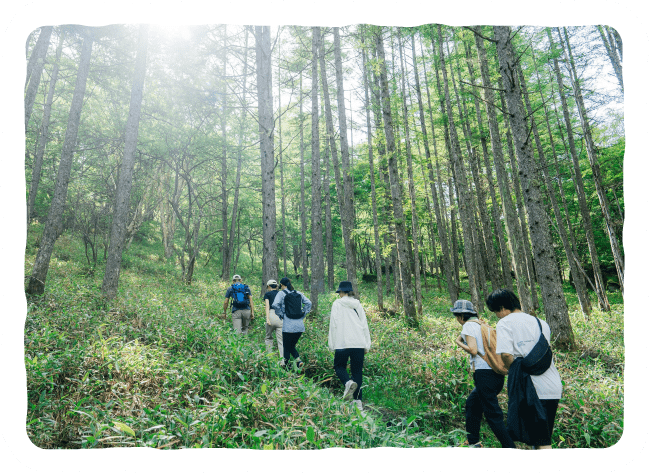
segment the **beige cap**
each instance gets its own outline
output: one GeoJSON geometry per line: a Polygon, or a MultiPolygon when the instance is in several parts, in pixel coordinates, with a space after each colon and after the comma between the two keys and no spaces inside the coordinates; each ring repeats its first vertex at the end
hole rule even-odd
{"type": "Polygon", "coordinates": [[[278,285],[277,281],[273,280],[275,279],[270,279],[269,281],[268,279],[267,286],[276,286],[278,285]]]}
{"type": "Polygon", "coordinates": [[[241,276],[237,274],[235,274],[232,279],[234,281],[238,280],[242,280],[241,276]]]}

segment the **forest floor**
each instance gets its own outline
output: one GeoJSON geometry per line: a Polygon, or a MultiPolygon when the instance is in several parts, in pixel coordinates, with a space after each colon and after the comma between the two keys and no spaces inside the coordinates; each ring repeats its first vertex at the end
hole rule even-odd
{"type": "MultiPolygon", "coordinates": [[[[320,296],[320,314],[307,316],[306,331],[297,346],[306,365],[303,372],[281,370],[277,349],[267,356],[264,343],[263,299],[255,292],[256,315],[249,336],[234,335],[230,320],[221,319],[226,283],[218,281],[211,268],[198,267],[190,287],[179,281],[177,268],[161,259],[159,243],[144,240],[133,244],[125,256],[117,299],[107,304],[99,293],[103,274],[89,267],[80,241],[64,234],[58,241],[51,263],[44,297],[29,297],[24,336],[28,399],[27,432],[31,441],[40,448],[102,448],[116,446],[145,446],[158,448],[223,447],[262,449],[315,449],[331,447],[365,448],[383,446],[407,447],[458,446],[464,442],[464,403],[473,385],[464,353],[453,344],[461,328],[449,314],[450,300],[430,279],[424,294],[424,311],[419,332],[407,328],[402,317],[378,311],[375,284],[360,284],[373,342],[364,366],[364,413],[341,400],[343,389],[333,370],[333,355],[327,349],[328,313],[335,296],[333,292],[320,296]]],[[[588,321],[580,311],[573,290],[565,286],[577,347],[571,351],[555,350],[555,362],[564,383],[564,394],[559,406],[553,440],[554,448],[607,447],[616,444],[623,432],[624,370],[623,309],[621,294],[610,293],[611,313],[594,310],[588,321]]],[[[28,275],[36,253],[34,237],[29,236],[24,267],[28,275]]],[[[483,444],[488,447],[500,446],[488,427],[483,421],[483,444]]],[[[506,412],[506,387],[498,398],[506,412]]],[[[482,315],[495,327],[496,317],[488,312],[482,315]]]]}

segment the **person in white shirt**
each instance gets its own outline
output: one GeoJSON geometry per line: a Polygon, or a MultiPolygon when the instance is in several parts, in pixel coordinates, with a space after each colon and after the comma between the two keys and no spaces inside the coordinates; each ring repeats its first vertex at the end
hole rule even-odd
{"type": "Polygon", "coordinates": [[[451,310],[457,321],[462,327],[461,333],[455,341],[456,344],[470,355],[470,363],[475,386],[469,395],[466,402],[466,420],[467,442],[470,447],[481,448],[480,437],[480,427],[483,415],[503,448],[517,448],[507,431],[503,418],[503,412],[499,405],[497,397],[504,385],[504,376],[495,372],[480,355],[485,355],[481,332],[481,327],[478,321],[479,317],[471,302],[467,300],[457,300],[451,310]]]}
{"type": "Polygon", "coordinates": [[[353,297],[353,289],[350,281],[341,281],[337,291],[339,297],[332,305],[330,319],[328,342],[329,349],[335,352],[334,359],[334,371],[344,386],[343,400],[352,400],[361,411],[362,409],[362,375],[364,356],[369,350],[371,345],[371,340],[365,312],[359,301],[353,297]],[[348,359],[351,366],[351,379],[347,371],[348,359]]]}
{"type": "MultiPolygon", "coordinates": [[[[490,311],[494,312],[499,319],[497,326],[497,344],[496,353],[500,354],[505,365],[511,371],[508,382],[509,410],[512,417],[512,397],[520,396],[524,393],[513,392],[512,386],[512,365],[518,358],[522,359],[527,356],[543,335],[549,342],[551,333],[547,323],[522,311],[520,302],[516,295],[507,289],[498,289],[490,294],[486,300],[486,304],[490,311]]],[[[552,360],[547,369],[543,373],[535,375],[529,375],[545,415],[546,420],[540,423],[536,420],[528,425],[534,425],[534,431],[526,432],[532,439],[530,444],[535,448],[546,449],[551,448],[551,440],[557,408],[562,394],[562,385],[560,376],[552,360]]],[[[511,426],[508,427],[511,435],[511,426]]]]}

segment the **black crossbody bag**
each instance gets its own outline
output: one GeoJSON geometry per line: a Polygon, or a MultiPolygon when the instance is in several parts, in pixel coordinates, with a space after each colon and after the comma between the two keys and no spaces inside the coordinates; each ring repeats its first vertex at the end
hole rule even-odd
{"type": "Polygon", "coordinates": [[[543,333],[542,327],[538,318],[535,317],[537,321],[541,333],[539,339],[531,351],[522,360],[522,370],[531,375],[538,375],[542,374],[551,366],[553,354],[548,341],[543,333]]]}

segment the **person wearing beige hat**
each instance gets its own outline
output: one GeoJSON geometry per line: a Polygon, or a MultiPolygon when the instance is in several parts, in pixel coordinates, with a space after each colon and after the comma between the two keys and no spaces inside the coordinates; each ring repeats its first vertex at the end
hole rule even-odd
{"type": "Polygon", "coordinates": [[[266,331],[265,340],[267,351],[267,353],[271,353],[273,348],[273,332],[275,334],[277,341],[280,356],[283,362],[283,339],[282,332],[283,322],[277,315],[271,306],[279,290],[279,285],[273,278],[267,282],[267,291],[264,295],[264,300],[266,316],[266,331]]]}

